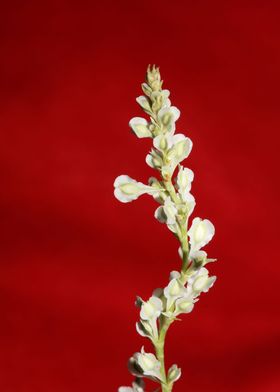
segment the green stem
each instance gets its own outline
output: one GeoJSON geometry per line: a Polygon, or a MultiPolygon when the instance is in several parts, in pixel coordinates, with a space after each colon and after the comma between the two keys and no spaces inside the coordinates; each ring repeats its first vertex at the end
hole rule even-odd
{"type": "Polygon", "coordinates": [[[161,384],[162,392],[171,392],[172,390],[173,384],[168,384],[167,379],[165,367],[164,354],[164,350],[166,334],[170,325],[171,325],[172,321],[171,319],[165,318],[164,318],[161,325],[160,329],[159,338],[157,342],[155,344],[155,349],[157,358],[159,361],[161,365],[161,372],[162,380],[161,384]]]}
{"type": "MultiPolygon", "coordinates": [[[[177,220],[180,231],[179,239],[180,241],[183,254],[182,269],[182,273],[185,273],[187,269],[188,265],[189,243],[188,245],[187,223],[187,215],[183,215],[177,220]]],[[[169,194],[172,201],[176,204],[180,203],[181,202],[178,196],[172,183],[171,178],[170,178],[163,181],[166,190],[169,194]]]]}
{"type": "MultiPolygon", "coordinates": [[[[161,384],[162,392],[171,392],[173,388],[173,383],[168,383],[165,367],[164,352],[165,340],[168,329],[171,324],[174,320],[164,317],[160,324],[159,333],[159,338],[154,344],[156,355],[161,365],[161,372],[162,380],[161,384]]],[[[180,280],[184,285],[186,282],[186,273],[188,266],[188,261],[189,249],[187,229],[187,215],[182,215],[177,221],[179,228],[180,234],[178,235],[180,242],[183,254],[183,258],[181,272],[181,276],[180,280]]],[[[171,178],[165,179],[163,181],[164,186],[172,201],[176,204],[180,204],[181,201],[172,183],[171,178]]]]}

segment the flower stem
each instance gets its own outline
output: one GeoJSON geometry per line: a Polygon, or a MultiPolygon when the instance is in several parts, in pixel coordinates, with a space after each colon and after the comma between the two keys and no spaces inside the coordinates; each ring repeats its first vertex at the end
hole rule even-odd
{"type": "MultiPolygon", "coordinates": [[[[173,388],[173,382],[168,383],[165,367],[164,352],[165,340],[167,332],[174,319],[163,317],[160,324],[159,334],[159,338],[154,344],[156,355],[161,365],[161,372],[162,380],[161,384],[162,392],[171,392],[173,388]]],[[[181,271],[181,282],[185,285],[186,279],[185,274],[187,270],[188,266],[189,245],[188,241],[187,226],[187,215],[183,215],[177,220],[180,232],[179,236],[179,240],[181,245],[183,256],[181,271]]],[[[176,204],[180,204],[180,199],[177,194],[173,184],[171,178],[163,178],[163,182],[165,189],[169,195],[172,201],[176,204]]]]}
{"type": "Polygon", "coordinates": [[[165,340],[168,329],[172,322],[172,320],[164,317],[160,329],[159,338],[158,340],[155,344],[155,349],[157,358],[160,362],[161,366],[161,372],[162,380],[161,384],[162,392],[170,392],[172,391],[173,383],[169,384],[167,378],[166,374],[164,356],[164,352],[165,340]]]}

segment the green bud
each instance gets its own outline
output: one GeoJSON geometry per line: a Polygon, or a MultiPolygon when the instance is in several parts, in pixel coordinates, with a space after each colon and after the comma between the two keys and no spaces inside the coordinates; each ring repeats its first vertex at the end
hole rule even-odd
{"type": "Polygon", "coordinates": [[[176,366],[178,365],[174,364],[169,370],[168,373],[168,383],[173,383],[179,379],[181,375],[181,369],[176,366]]]}

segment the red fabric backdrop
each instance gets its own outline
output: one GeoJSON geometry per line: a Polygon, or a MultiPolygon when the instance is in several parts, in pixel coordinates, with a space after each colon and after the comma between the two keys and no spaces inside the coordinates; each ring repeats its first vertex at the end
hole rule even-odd
{"type": "Polygon", "coordinates": [[[146,196],[125,206],[113,199],[113,179],[120,174],[128,174],[142,182],[155,173],[143,162],[151,141],[137,139],[128,129],[128,120],[141,113],[135,102],[148,62],[160,65],[166,88],[170,88],[172,102],[183,112],[176,128],[191,137],[195,147],[186,165],[195,171],[193,192],[197,200],[195,215],[212,220],[216,227],[216,235],[208,249],[210,256],[220,260],[209,267],[218,279],[213,289],[201,298],[194,311],[171,328],[167,344],[168,364],[177,363],[184,372],[174,391],[226,391],[275,392],[280,390],[280,377],[276,367],[279,354],[279,255],[279,222],[277,192],[279,177],[277,140],[279,129],[279,3],[275,1],[151,1],[44,1],[10,1],[1,4],[0,120],[1,124],[1,225],[0,304],[1,312],[0,389],[4,392],[40,392],[115,391],[119,385],[129,385],[131,378],[126,369],[127,358],[141,347],[144,340],[136,334],[134,325],[139,315],[133,303],[137,294],[147,298],[155,287],[166,284],[169,272],[179,266],[176,241],[168,230],[152,217],[157,204],[146,196]]]}

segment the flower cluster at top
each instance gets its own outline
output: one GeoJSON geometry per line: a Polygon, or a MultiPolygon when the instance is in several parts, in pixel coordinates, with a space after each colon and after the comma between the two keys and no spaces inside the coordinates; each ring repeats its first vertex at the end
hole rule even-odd
{"type": "Polygon", "coordinates": [[[181,112],[175,107],[171,105],[170,92],[163,88],[159,68],[149,66],[147,72],[147,81],[141,85],[144,94],[135,99],[149,117],[149,121],[140,117],[135,117],[130,120],[129,124],[135,135],[139,138],[152,138],[153,147],[146,157],[146,163],[160,173],[160,179],[151,176],[147,184],[138,182],[127,175],[122,175],[116,178],[114,185],[115,189],[114,194],[119,201],[126,203],[136,199],[143,194],[151,195],[160,205],[155,211],[155,218],[169,228],[180,241],[179,254],[182,260],[182,266],[180,271],[171,271],[169,282],[165,288],[155,290],[152,296],[146,302],[138,296],[136,304],[140,309],[140,319],[136,325],[137,332],[142,336],[150,339],[155,347],[156,355],[144,352],[144,348],[129,359],[129,369],[136,378],[132,387],[120,387],[118,392],[144,392],[145,387],[142,378],[147,377],[166,386],[166,391],[171,391],[174,382],[178,380],[182,372],[175,364],[166,372],[164,368],[163,349],[165,335],[170,325],[182,314],[190,313],[202,292],[208,292],[216,280],[215,276],[210,277],[205,265],[210,262],[216,260],[207,258],[207,253],[202,249],[213,237],[215,230],[213,225],[209,220],[196,217],[188,229],[188,220],[195,207],[195,199],[190,192],[194,176],[193,171],[181,165],[182,161],[188,157],[192,148],[192,140],[180,133],[175,134],[176,124],[181,112]]]}

